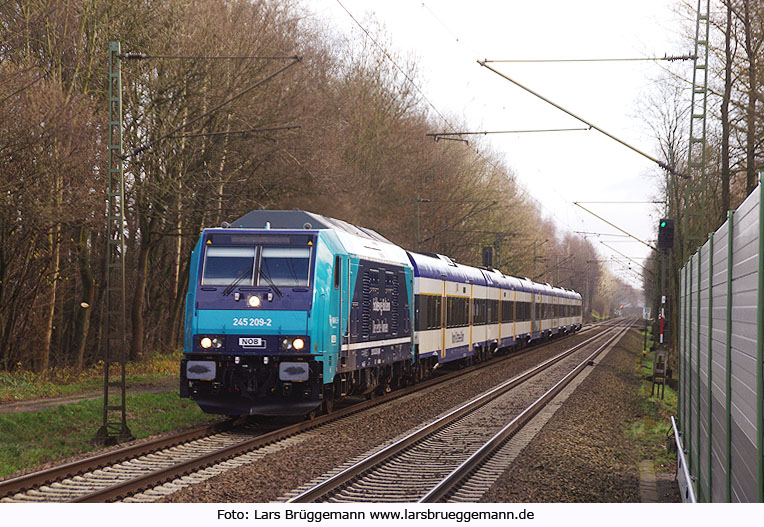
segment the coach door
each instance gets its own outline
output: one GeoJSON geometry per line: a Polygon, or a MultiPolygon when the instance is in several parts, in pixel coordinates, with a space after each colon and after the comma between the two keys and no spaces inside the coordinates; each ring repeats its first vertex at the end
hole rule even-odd
{"type": "Polygon", "coordinates": [[[541,296],[534,293],[530,295],[532,299],[531,306],[531,316],[532,322],[531,333],[533,337],[538,334],[540,330],[540,314],[539,309],[536,308],[538,303],[540,306],[541,296]]]}
{"type": "Polygon", "coordinates": [[[441,358],[445,359],[446,355],[446,341],[447,319],[447,306],[446,285],[446,281],[442,281],[442,290],[441,313],[441,358]]]}

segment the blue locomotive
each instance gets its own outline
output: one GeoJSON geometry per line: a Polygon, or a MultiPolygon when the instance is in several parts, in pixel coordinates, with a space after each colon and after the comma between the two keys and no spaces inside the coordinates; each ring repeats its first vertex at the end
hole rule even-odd
{"type": "Polygon", "coordinates": [[[180,396],[193,398],[205,412],[229,415],[314,415],[319,411],[330,411],[336,398],[353,394],[372,395],[421,378],[443,363],[459,360],[482,360],[500,349],[522,346],[532,340],[581,328],[581,296],[574,292],[504,275],[497,271],[460,265],[441,255],[406,252],[374,231],[308,212],[254,210],[225,228],[205,229],[192,254],[186,309],[183,359],[181,365],[180,396]]]}

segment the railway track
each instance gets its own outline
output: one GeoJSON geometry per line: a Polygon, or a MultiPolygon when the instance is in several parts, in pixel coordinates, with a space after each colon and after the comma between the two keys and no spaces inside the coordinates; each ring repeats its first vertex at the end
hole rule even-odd
{"type": "Polygon", "coordinates": [[[612,328],[577,345],[529,371],[514,378],[367,457],[321,481],[286,496],[288,502],[434,502],[446,500],[461,491],[454,501],[470,501],[487,490],[504,469],[501,463],[478,474],[480,468],[489,465],[496,452],[600,353],[626,332],[629,325],[612,328]]]}
{"type": "MultiPolygon", "coordinates": [[[[230,421],[222,421],[160,439],[110,451],[103,454],[0,482],[0,502],[95,502],[116,501],[161,485],[169,485],[165,489],[153,492],[160,496],[168,493],[178,487],[200,482],[221,472],[252,461],[274,449],[282,448],[304,439],[307,431],[344,417],[450,380],[469,372],[515,358],[540,348],[530,348],[464,369],[443,375],[370,401],[356,404],[310,421],[302,422],[265,432],[230,421]]],[[[579,334],[594,330],[593,325],[583,329],[579,334]]]]}

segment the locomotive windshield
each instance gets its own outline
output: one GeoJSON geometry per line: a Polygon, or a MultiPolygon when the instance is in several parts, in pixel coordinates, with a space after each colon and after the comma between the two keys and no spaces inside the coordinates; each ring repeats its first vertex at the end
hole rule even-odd
{"type": "Polygon", "coordinates": [[[240,285],[249,286],[253,285],[255,258],[256,252],[255,247],[207,247],[205,257],[202,280],[202,285],[219,286],[227,286],[234,282],[240,285]]]}
{"type": "Polygon", "coordinates": [[[310,282],[310,265],[311,251],[310,247],[212,246],[206,247],[201,282],[201,286],[268,286],[307,287],[310,282]]]}
{"type": "Polygon", "coordinates": [[[307,287],[309,283],[310,261],[310,247],[263,247],[261,257],[259,279],[259,285],[269,285],[269,282],[277,286],[307,287]]]}

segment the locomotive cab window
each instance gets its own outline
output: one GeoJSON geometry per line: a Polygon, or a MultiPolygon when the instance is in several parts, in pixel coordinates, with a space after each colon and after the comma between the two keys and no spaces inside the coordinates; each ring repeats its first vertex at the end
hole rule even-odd
{"type": "Polygon", "coordinates": [[[265,247],[261,249],[260,266],[260,271],[257,284],[265,286],[273,284],[277,286],[307,287],[309,283],[310,261],[311,251],[309,247],[265,247]]]}
{"type": "Polygon", "coordinates": [[[335,256],[334,271],[334,289],[339,289],[341,281],[341,276],[342,262],[340,256],[335,256]]]}
{"type": "Polygon", "coordinates": [[[256,251],[255,247],[206,247],[202,279],[202,285],[217,286],[228,286],[233,283],[240,285],[249,286],[253,284],[255,259],[256,251]]]}

